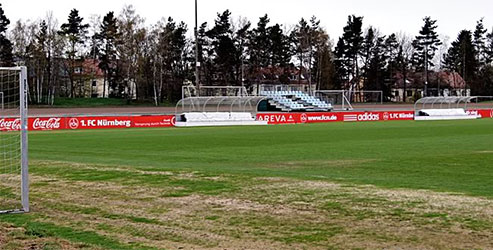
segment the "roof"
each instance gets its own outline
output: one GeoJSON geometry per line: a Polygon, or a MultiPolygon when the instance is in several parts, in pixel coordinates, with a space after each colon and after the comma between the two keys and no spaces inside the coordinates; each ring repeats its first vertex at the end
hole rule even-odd
{"type": "Polygon", "coordinates": [[[85,59],[82,63],[82,72],[81,74],[85,75],[89,75],[97,77],[104,77],[104,73],[99,67],[99,60],[95,59],[85,59]]]}
{"type": "MultiPolygon", "coordinates": [[[[428,74],[429,81],[428,85],[432,87],[435,86],[440,85],[441,88],[458,89],[464,89],[467,85],[466,81],[461,77],[459,73],[455,72],[442,71],[438,72],[430,71],[428,74]]],[[[425,81],[426,77],[424,72],[412,72],[407,74],[406,83],[406,88],[423,88],[425,81]]],[[[399,72],[394,75],[395,83],[393,88],[404,88],[404,78],[403,74],[399,72]]]]}

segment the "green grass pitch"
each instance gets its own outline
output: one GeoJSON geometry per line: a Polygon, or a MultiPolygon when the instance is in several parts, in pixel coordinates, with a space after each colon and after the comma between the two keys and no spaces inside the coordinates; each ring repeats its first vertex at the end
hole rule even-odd
{"type": "MultiPolygon", "coordinates": [[[[377,248],[398,246],[406,248],[486,248],[493,245],[493,140],[493,119],[469,121],[345,123],[255,127],[219,127],[171,129],[92,130],[35,132],[29,133],[32,214],[0,216],[0,247],[13,249],[29,244],[50,249],[78,248],[99,249],[249,248],[253,249],[304,248],[377,248]]],[[[0,183],[0,198],[8,199],[13,186],[0,183]]]]}

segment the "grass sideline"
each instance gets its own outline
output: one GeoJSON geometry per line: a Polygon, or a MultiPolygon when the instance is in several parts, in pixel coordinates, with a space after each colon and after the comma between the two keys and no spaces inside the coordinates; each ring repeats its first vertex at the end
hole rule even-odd
{"type": "MultiPolygon", "coordinates": [[[[398,246],[414,248],[446,248],[452,244],[461,248],[485,248],[493,241],[493,188],[493,128],[493,119],[470,121],[346,123],[253,127],[55,131],[30,133],[30,148],[33,212],[26,216],[0,216],[0,246],[3,238],[11,239],[10,249],[34,240],[40,246],[60,247],[120,249],[171,248],[283,248],[374,248],[398,246]]],[[[8,184],[0,184],[0,197],[11,198],[8,184]]]]}

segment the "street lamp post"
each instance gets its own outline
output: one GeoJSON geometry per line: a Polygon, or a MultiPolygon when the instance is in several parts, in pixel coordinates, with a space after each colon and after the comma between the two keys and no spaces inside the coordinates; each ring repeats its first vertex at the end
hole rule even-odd
{"type": "Polygon", "coordinates": [[[200,65],[199,58],[198,31],[198,17],[197,12],[198,14],[197,7],[197,0],[195,0],[195,26],[194,30],[195,40],[195,77],[197,93],[195,94],[198,96],[200,96],[200,80],[199,69],[200,65]]]}
{"type": "Polygon", "coordinates": [[[425,61],[425,76],[424,93],[424,97],[428,96],[427,95],[428,81],[429,80],[428,75],[428,45],[425,45],[425,56],[424,54],[425,61]]]}

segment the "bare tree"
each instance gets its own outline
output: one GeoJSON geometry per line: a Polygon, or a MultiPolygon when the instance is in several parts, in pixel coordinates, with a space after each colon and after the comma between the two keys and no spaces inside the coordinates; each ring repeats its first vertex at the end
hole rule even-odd
{"type": "Polygon", "coordinates": [[[398,55],[397,60],[401,73],[403,77],[403,102],[406,102],[407,93],[407,79],[409,70],[412,63],[412,59],[415,52],[415,48],[412,44],[412,39],[410,35],[403,33],[398,33],[397,38],[399,45],[399,51],[398,55]]]}
{"type": "Polygon", "coordinates": [[[112,86],[115,96],[121,97],[127,94],[127,98],[132,99],[134,95],[136,80],[136,74],[140,45],[145,43],[146,30],[143,26],[145,20],[137,14],[135,8],[131,5],[126,5],[121,12],[118,21],[118,25],[120,28],[121,35],[118,43],[117,50],[122,69],[121,70],[124,77],[117,86],[112,86]]]}

